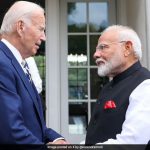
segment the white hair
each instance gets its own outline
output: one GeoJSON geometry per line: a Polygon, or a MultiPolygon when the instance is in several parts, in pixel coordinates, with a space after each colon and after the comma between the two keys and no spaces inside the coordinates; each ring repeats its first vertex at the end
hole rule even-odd
{"type": "Polygon", "coordinates": [[[141,60],[142,56],[141,41],[139,37],[135,31],[131,28],[127,26],[117,25],[114,25],[110,26],[103,31],[103,33],[109,31],[113,31],[111,30],[115,31],[113,30],[117,31],[118,35],[119,35],[118,37],[119,39],[117,40],[122,41],[130,41],[132,42],[135,55],[139,60],[140,58],[141,60]]]}
{"type": "Polygon", "coordinates": [[[16,22],[20,19],[23,21],[26,21],[26,23],[30,23],[31,22],[30,18],[33,14],[34,12],[38,11],[42,11],[44,14],[44,9],[40,6],[39,5],[32,2],[22,1],[18,1],[14,3],[9,9],[6,13],[3,20],[0,31],[2,33],[0,34],[5,34],[13,32],[13,29],[16,22]]]}

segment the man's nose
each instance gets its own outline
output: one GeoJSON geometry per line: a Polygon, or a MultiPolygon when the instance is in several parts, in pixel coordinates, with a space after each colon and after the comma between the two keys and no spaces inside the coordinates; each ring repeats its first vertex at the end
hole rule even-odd
{"type": "Polygon", "coordinates": [[[41,40],[44,41],[46,40],[46,36],[44,31],[41,36],[41,40]]]}
{"type": "Polygon", "coordinates": [[[101,52],[97,50],[96,50],[93,56],[94,59],[100,58],[101,56],[101,52]]]}

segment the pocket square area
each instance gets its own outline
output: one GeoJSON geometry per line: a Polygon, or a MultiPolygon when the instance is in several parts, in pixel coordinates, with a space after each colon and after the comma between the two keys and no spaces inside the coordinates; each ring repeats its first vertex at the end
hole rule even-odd
{"type": "Polygon", "coordinates": [[[104,105],[104,109],[112,109],[116,108],[116,105],[114,101],[113,100],[109,100],[107,101],[106,101],[104,105]]]}

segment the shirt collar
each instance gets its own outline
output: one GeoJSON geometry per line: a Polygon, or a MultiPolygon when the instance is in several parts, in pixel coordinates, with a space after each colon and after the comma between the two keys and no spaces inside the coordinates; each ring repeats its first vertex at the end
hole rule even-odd
{"type": "Polygon", "coordinates": [[[22,61],[23,60],[21,55],[18,49],[17,49],[9,42],[5,39],[0,40],[8,47],[13,54],[14,56],[17,60],[22,67],[21,63],[22,61]]]}

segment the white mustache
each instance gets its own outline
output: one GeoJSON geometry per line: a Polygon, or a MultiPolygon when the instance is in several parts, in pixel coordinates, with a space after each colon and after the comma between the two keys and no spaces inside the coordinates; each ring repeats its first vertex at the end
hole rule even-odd
{"type": "Polygon", "coordinates": [[[97,58],[99,59],[96,59],[95,63],[98,64],[101,62],[105,63],[107,62],[103,59],[101,58],[97,58]]]}

